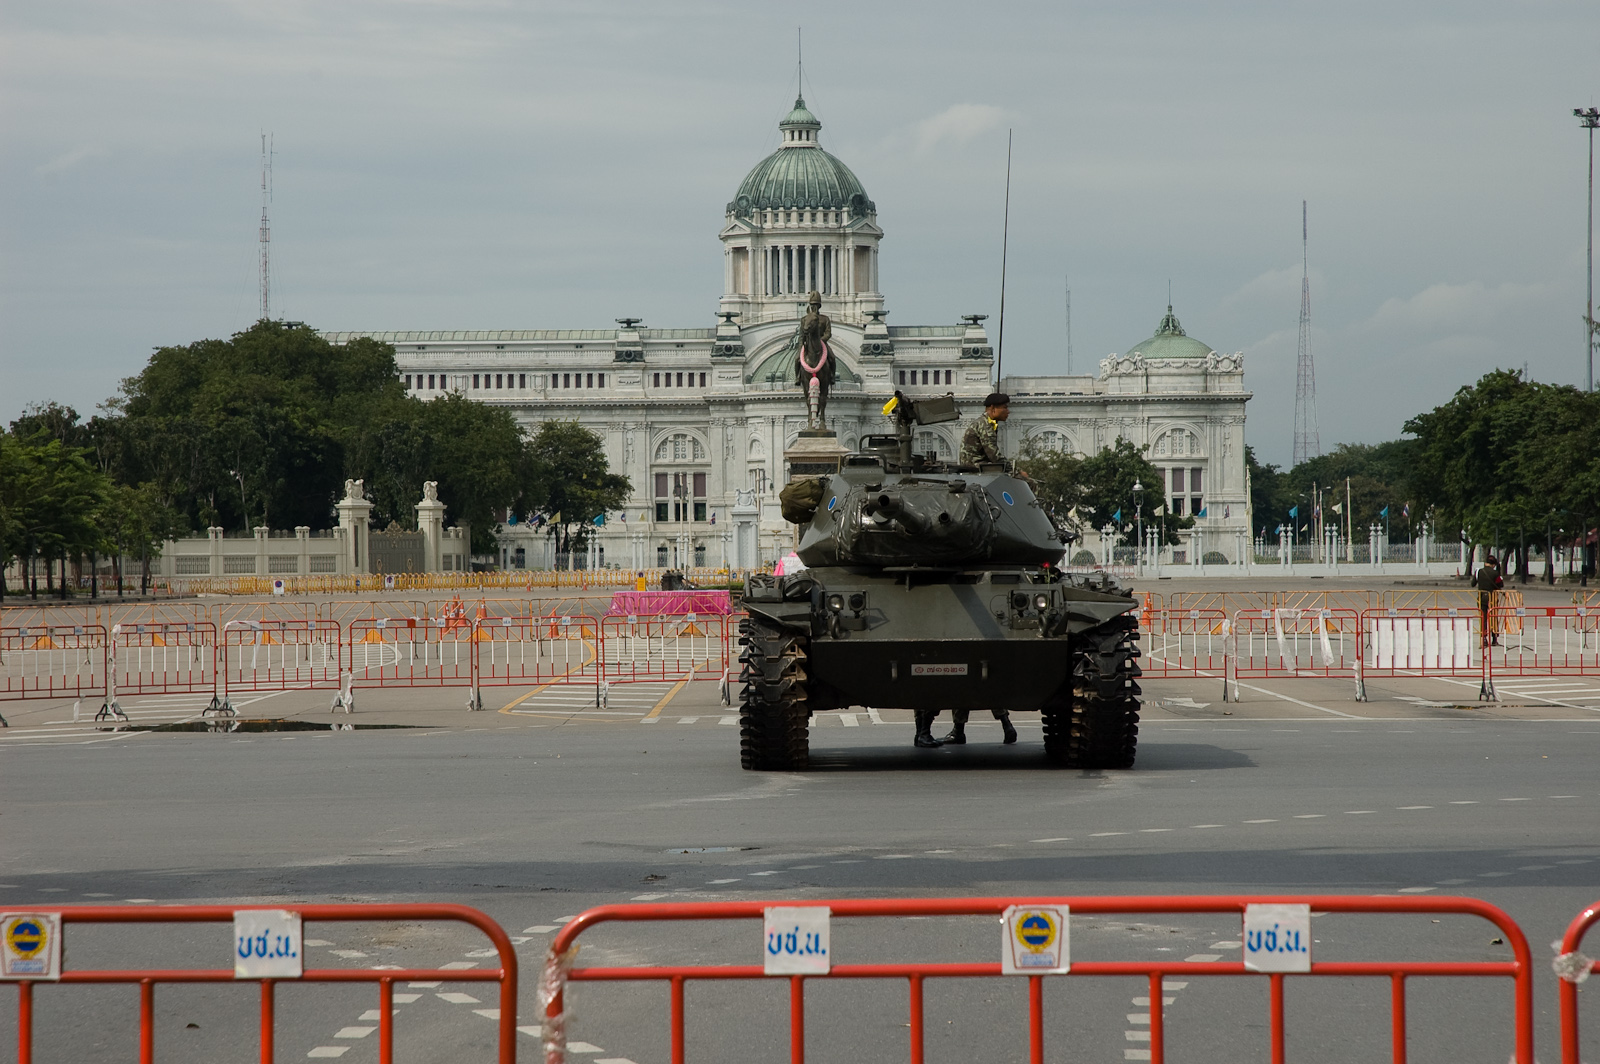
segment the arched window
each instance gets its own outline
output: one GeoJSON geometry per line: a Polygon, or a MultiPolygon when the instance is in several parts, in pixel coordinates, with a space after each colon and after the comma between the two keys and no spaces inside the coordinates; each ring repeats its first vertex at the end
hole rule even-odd
{"type": "Polygon", "coordinates": [[[1061,452],[1069,452],[1071,448],[1071,441],[1064,433],[1047,429],[1034,436],[1035,448],[1040,451],[1061,452]]]}
{"type": "Polygon", "coordinates": [[[914,449],[916,453],[925,455],[932,454],[941,460],[947,460],[950,455],[949,445],[943,436],[932,432],[921,432],[916,434],[914,442],[914,449]]]}
{"type": "Polygon", "coordinates": [[[705,449],[698,440],[686,434],[676,434],[661,441],[656,452],[656,461],[703,461],[705,457],[705,449]]]}
{"type": "Polygon", "coordinates": [[[1173,429],[1159,437],[1154,448],[1155,455],[1159,457],[1181,457],[1201,454],[1200,441],[1196,435],[1184,429],[1173,429]]]}

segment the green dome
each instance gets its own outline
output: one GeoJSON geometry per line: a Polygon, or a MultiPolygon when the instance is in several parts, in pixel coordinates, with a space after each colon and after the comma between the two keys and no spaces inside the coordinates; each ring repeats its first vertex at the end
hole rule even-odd
{"type": "MultiPolygon", "coordinates": [[[[752,384],[773,384],[787,388],[795,388],[795,365],[800,335],[798,326],[787,342],[764,358],[746,378],[746,382],[752,384]]],[[[835,359],[836,382],[861,383],[861,377],[852,370],[843,359],[835,359]]],[[[832,349],[830,344],[830,359],[832,349]]]]}
{"type": "Polygon", "coordinates": [[[848,209],[857,214],[875,213],[875,206],[865,193],[860,181],[844,163],[817,146],[817,132],[822,125],[806,107],[803,98],[797,98],[794,109],[780,122],[784,145],[756,165],[745,178],[727,209],[729,213],[743,216],[752,211],[772,209],[848,209]]]}
{"type": "Polygon", "coordinates": [[[1212,353],[1213,349],[1208,345],[1186,335],[1169,305],[1155,335],[1130,349],[1127,355],[1140,354],[1146,359],[1203,358],[1212,353]]]}

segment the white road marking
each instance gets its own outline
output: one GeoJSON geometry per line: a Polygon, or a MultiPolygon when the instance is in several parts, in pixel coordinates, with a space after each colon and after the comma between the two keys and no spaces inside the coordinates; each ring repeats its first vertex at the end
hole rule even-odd
{"type": "Polygon", "coordinates": [[[472,1010],[474,1014],[484,1017],[488,1019],[498,1021],[500,1018],[501,1010],[497,1008],[491,1008],[487,1009],[478,1009],[472,1010]]]}
{"type": "Polygon", "coordinates": [[[342,1028],[332,1036],[336,1038],[357,1039],[368,1037],[378,1028],[371,1026],[347,1026],[342,1028]]]}
{"type": "Polygon", "coordinates": [[[1152,1033],[1148,1031],[1129,1030],[1124,1032],[1126,1040],[1134,1042],[1149,1042],[1152,1038],[1152,1033]]]}
{"type": "Polygon", "coordinates": [[[308,1058],[336,1058],[340,1057],[349,1050],[350,1046],[318,1046],[310,1050],[307,1054],[308,1058]]]}
{"type": "Polygon", "coordinates": [[[1458,805],[1481,804],[1477,801],[1473,800],[1459,800],[1457,801],[1452,801],[1448,804],[1458,805]]]}
{"type": "Polygon", "coordinates": [[[1127,834],[1127,832],[1099,832],[1097,833],[1092,833],[1090,837],[1105,837],[1123,835],[1127,834]]]}
{"type": "Polygon", "coordinates": [[[1193,829],[1211,829],[1224,827],[1224,825],[1218,824],[1201,824],[1192,826],[1193,829]]]}
{"type": "Polygon", "coordinates": [[[1512,797],[1510,798],[1501,798],[1500,801],[1511,802],[1529,801],[1533,799],[1522,797],[1512,797]]]}
{"type": "Polygon", "coordinates": [[[1251,824],[1261,824],[1279,822],[1275,819],[1271,818],[1264,818],[1262,819],[1255,819],[1243,821],[1242,823],[1251,824]]]}
{"type": "Polygon", "coordinates": [[[526,1025],[524,1026],[518,1026],[517,1030],[521,1033],[534,1037],[542,1037],[542,1025],[526,1025]]]}
{"type": "Polygon", "coordinates": [[[479,964],[477,962],[459,961],[452,961],[439,966],[443,970],[468,970],[478,968],[479,964]]]}
{"type": "Polygon", "coordinates": [[[736,715],[726,715],[719,718],[718,725],[737,725],[739,722],[739,717],[736,715]]]}
{"type": "Polygon", "coordinates": [[[868,717],[874,725],[882,725],[886,723],[881,717],[877,709],[868,707],[867,711],[868,717]]]}
{"type": "Polygon", "coordinates": [[[679,724],[686,724],[691,725],[697,722],[700,718],[697,716],[686,716],[684,717],[680,717],[677,722],[679,724]]]}
{"type": "Polygon", "coordinates": [[[1149,829],[1140,829],[1142,833],[1156,833],[1169,832],[1175,829],[1165,828],[1151,828],[1149,829]]]}
{"type": "MultiPolygon", "coordinates": [[[[1148,1007],[1151,1004],[1149,996],[1131,998],[1134,1005],[1140,1005],[1148,1007]]],[[[1163,996],[1162,1001],[1163,1006],[1175,1003],[1175,998],[1163,996]]],[[[1163,989],[1177,989],[1175,985],[1163,982],[1163,989]]]]}
{"type": "Polygon", "coordinates": [[[1298,814],[1293,817],[1297,819],[1304,819],[1321,818],[1326,816],[1326,814],[1298,814]]]}
{"type": "Polygon", "coordinates": [[[494,949],[480,949],[467,952],[464,956],[481,958],[494,957],[498,956],[498,950],[494,949]]]}
{"type": "Polygon", "coordinates": [[[442,992],[435,995],[438,998],[452,1004],[480,1004],[480,999],[464,993],[458,992],[442,992]]]}
{"type": "Polygon", "coordinates": [[[337,949],[330,951],[335,955],[345,959],[353,959],[364,958],[369,955],[360,951],[348,949],[337,949]]]}
{"type": "Polygon", "coordinates": [[[857,713],[842,713],[839,714],[842,725],[846,727],[860,727],[857,713]]]}
{"type": "Polygon", "coordinates": [[[630,900],[637,902],[648,902],[657,900],[669,895],[662,893],[648,893],[632,897],[630,900]]]}
{"type": "Polygon", "coordinates": [[[1053,843],[1071,841],[1070,837],[1054,837],[1052,838],[1045,838],[1030,840],[1033,843],[1053,843]]]}
{"type": "Polygon", "coordinates": [[[1219,941],[1211,944],[1210,949],[1235,949],[1242,948],[1242,941],[1219,941]]]}
{"type": "Polygon", "coordinates": [[[328,940],[318,939],[304,939],[303,945],[309,947],[328,947],[333,945],[334,943],[328,940]]]}
{"type": "Polygon", "coordinates": [[[1421,810],[1434,808],[1432,806],[1426,805],[1411,805],[1413,806],[1395,807],[1399,810],[1407,811],[1410,810],[1421,810]]]}
{"type": "Polygon", "coordinates": [[[587,1054],[605,1052],[602,1048],[586,1042],[580,1041],[567,1043],[566,1049],[570,1052],[587,1054]]]}
{"type": "Polygon", "coordinates": [[[879,855],[878,859],[888,860],[899,859],[909,859],[914,857],[916,855],[908,854],[887,854],[885,855],[879,855]]]}
{"type": "Polygon", "coordinates": [[[524,934],[545,934],[553,931],[557,929],[557,925],[535,925],[524,929],[524,934]]]}
{"type": "Polygon", "coordinates": [[[654,724],[658,723],[660,718],[656,717],[645,717],[640,719],[640,724],[654,724]]]}
{"type": "Polygon", "coordinates": [[[1220,960],[1221,956],[1217,954],[1195,954],[1185,958],[1186,962],[1206,963],[1213,962],[1220,960]]]}
{"type": "Polygon", "coordinates": [[[738,882],[740,877],[735,877],[708,881],[708,885],[723,885],[738,882]]]}
{"type": "Polygon", "coordinates": [[[1429,886],[1413,887],[1400,888],[1398,892],[1400,893],[1419,894],[1433,891],[1437,887],[1429,886]]]}

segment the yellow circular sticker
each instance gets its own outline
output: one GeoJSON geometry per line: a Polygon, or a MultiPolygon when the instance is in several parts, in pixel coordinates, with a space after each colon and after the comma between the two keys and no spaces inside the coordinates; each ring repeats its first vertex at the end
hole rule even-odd
{"type": "Polygon", "coordinates": [[[1032,953],[1039,954],[1049,949],[1055,944],[1059,930],[1056,921],[1051,914],[1041,911],[1034,911],[1019,914],[1014,924],[1016,937],[1019,944],[1032,953]]]}
{"type": "Polygon", "coordinates": [[[48,940],[48,933],[44,923],[28,918],[14,921],[6,931],[6,946],[15,955],[25,960],[32,959],[44,949],[48,940]]]}

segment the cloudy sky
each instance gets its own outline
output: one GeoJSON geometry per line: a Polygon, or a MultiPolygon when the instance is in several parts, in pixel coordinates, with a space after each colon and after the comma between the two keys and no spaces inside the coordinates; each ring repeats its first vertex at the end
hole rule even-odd
{"type": "Polygon", "coordinates": [[[602,327],[627,314],[654,326],[709,326],[719,293],[721,212],[747,170],[777,145],[776,123],[795,96],[795,26],[805,12],[805,98],[824,123],[822,142],[861,177],[885,230],[881,276],[894,324],[952,323],[964,312],[998,313],[1006,135],[1015,137],[1004,365],[1011,372],[1065,372],[1064,285],[1071,276],[1074,368],[1081,372],[1152,333],[1170,290],[1183,326],[1218,350],[1246,352],[1250,441],[1267,461],[1290,457],[1301,264],[1300,201],[1309,200],[1313,336],[1322,445],[1394,438],[1404,421],[1495,366],[1524,366],[1539,380],[1583,384],[1586,139],[1570,111],[1600,98],[1600,4],[1575,2],[1301,3],[813,3],[413,2],[9,0],[0,14],[0,419],[51,398],[90,412],[159,345],[230,335],[258,316],[259,132],[275,135],[272,313],[327,329],[602,327]]]}

